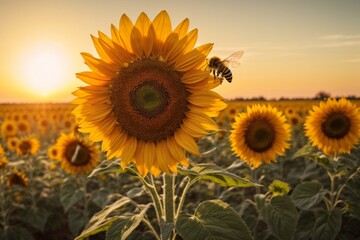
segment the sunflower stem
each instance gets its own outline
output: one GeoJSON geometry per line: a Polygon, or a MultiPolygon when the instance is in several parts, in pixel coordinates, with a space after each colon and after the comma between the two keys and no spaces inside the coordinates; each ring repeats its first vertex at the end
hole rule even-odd
{"type": "MultiPolygon", "coordinates": [[[[167,226],[172,225],[172,229],[174,226],[174,176],[172,175],[165,174],[163,175],[164,179],[164,188],[163,186],[164,194],[163,202],[165,217],[165,222],[167,226]]],[[[167,239],[171,239],[169,235],[167,239]]]]}
{"type": "Polygon", "coordinates": [[[162,207],[160,198],[157,191],[156,190],[152,174],[149,178],[148,176],[145,178],[149,179],[149,182],[148,182],[143,178],[140,176],[137,177],[141,180],[141,181],[145,187],[147,189],[150,196],[151,197],[154,204],[156,214],[159,226],[162,221],[163,209],[162,207]]]}
{"type": "Polygon", "coordinates": [[[179,204],[178,205],[175,217],[175,221],[177,219],[180,213],[185,200],[186,195],[190,187],[195,181],[191,181],[190,178],[186,177],[186,179],[188,179],[187,183],[183,190],[180,200],[179,204]]]}

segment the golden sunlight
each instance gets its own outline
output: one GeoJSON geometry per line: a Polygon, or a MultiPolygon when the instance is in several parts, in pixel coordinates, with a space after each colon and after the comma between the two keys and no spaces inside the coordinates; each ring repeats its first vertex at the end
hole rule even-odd
{"type": "Polygon", "coordinates": [[[59,48],[49,45],[42,45],[33,48],[25,54],[22,64],[22,80],[25,85],[24,87],[37,95],[46,96],[54,93],[60,89],[64,86],[68,79],[66,77],[67,62],[64,55],[59,48]]]}

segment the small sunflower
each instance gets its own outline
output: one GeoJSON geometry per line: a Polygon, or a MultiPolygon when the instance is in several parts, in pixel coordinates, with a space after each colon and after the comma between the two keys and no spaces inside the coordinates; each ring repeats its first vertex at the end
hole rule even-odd
{"type": "Polygon", "coordinates": [[[290,190],[290,187],[288,183],[279,180],[275,180],[269,185],[268,189],[272,192],[273,196],[280,196],[288,194],[290,190]]]}
{"type": "Polygon", "coordinates": [[[349,153],[352,148],[357,144],[360,138],[360,112],[358,107],[345,98],[337,100],[335,99],[329,99],[325,102],[320,102],[320,106],[314,106],[313,110],[309,114],[306,119],[305,126],[305,134],[309,139],[313,146],[315,146],[322,150],[326,154],[331,155],[339,153],[349,153]]]}
{"type": "Polygon", "coordinates": [[[47,154],[49,158],[49,159],[54,160],[59,160],[59,150],[57,144],[53,144],[55,145],[51,145],[48,149],[47,154]]]}
{"type": "Polygon", "coordinates": [[[19,185],[25,187],[26,187],[29,185],[29,181],[25,173],[20,170],[14,170],[13,172],[8,175],[8,178],[6,184],[8,188],[10,188],[15,185],[19,185]]]}
{"type": "Polygon", "coordinates": [[[24,137],[20,138],[17,144],[16,151],[19,155],[24,155],[29,154],[33,155],[37,153],[39,149],[40,145],[39,140],[35,137],[29,136],[24,137]]]}
{"type": "Polygon", "coordinates": [[[62,134],[57,141],[57,145],[59,153],[58,157],[61,163],[61,167],[66,171],[73,174],[79,174],[86,173],[94,169],[100,160],[100,152],[97,146],[93,143],[72,133],[70,134],[62,134]]]}
{"type": "Polygon", "coordinates": [[[16,136],[17,132],[17,126],[15,122],[11,120],[5,120],[1,125],[1,133],[4,139],[5,138],[12,137],[16,136]]]}
{"type": "Polygon", "coordinates": [[[125,14],[121,17],[119,27],[111,25],[111,38],[99,31],[99,37],[91,36],[100,59],[86,53],[82,53],[85,62],[92,71],[78,73],[77,77],[89,85],[78,89],[73,93],[77,98],[72,102],[78,105],[74,111],[75,116],[80,119],[79,126],[81,132],[90,133],[90,139],[95,142],[102,141],[102,150],[107,152],[107,158],[120,157],[122,169],[133,161],[141,175],[145,176],[149,172],[155,176],[163,172],[177,172],[177,164],[189,165],[184,151],[197,155],[201,155],[195,140],[217,129],[216,123],[211,118],[218,116],[220,111],[226,107],[221,96],[210,90],[219,84],[206,69],[206,59],[214,44],[205,44],[194,48],[197,38],[197,29],[188,32],[189,20],[185,19],[173,30],[170,19],[166,11],[162,11],[151,21],[145,13],[140,14],[135,24],[125,14]]]}
{"type": "Polygon", "coordinates": [[[31,127],[30,123],[26,120],[19,120],[17,123],[17,128],[19,133],[22,134],[27,134],[31,131],[31,127]]]}
{"type": "Polygon", "coordinates": [[[12,137],[8,139],[7,142],[7,148],[12,151],[16,151],[17,147],[19,143],[19,138],[16,137],[12,137]]]}
{"type": "Polygon", "coordinates": [[[247,113],[242,113],[236,117],[236,121],[232,126],[233,129],[230,135],[230,139],[232,150],[241,158],[247,162],[247,164],[256,168],[263,163],[276,162],[276,155],[282,155],[285,153],[285,149],[289,147],[289,141],[291,137],[290,132],[290,126],[286,122],[285,116],[279,111],[275,107],[262,105],[256,105],[247,108],[247,113]]]}

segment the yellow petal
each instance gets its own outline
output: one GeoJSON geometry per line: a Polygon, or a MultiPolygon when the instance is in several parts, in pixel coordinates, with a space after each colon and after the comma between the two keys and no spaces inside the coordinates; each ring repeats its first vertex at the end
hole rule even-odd
{"type": "Polygon", "coordinates": [[[133,137],[128,137],[124,145],[124,149],[122,153],[121,160],[121,165],[123,169],[124,164],[126,167],[133,159],[134,155],[137,148],[137,139],[133,137]]]}
{"type": "Polygon", "coordinates": [[[91,54],[87,53],[81,53],[82,56],[85,62],[93,72],[98,72],[102,74],[107,76],[114,77],[116,76],[116,66],[112,65],[113,64],[106,63],[100,59],[98,59],[92,56],[91,54]]]}
{"type": "Polygon", "coordinates": [[[169,16],[166,11],[163,10],[154,18],[153,23],[154,28],[157,35],[157,39],[162,43],[165,41],[168,36],[172,31],[171,22],[169,16]]]}
{"type": "Polygon", "coordinates": [[[129,17],[125,14],[123,14],[120,19],[119,26],[119,32],[120,40],[119,45],[130,52],[134,52],[132,50],[131,44],[130,37],[133,27],[134,27],[132,22],[129,17]]]}
{"type": "Polygon", "coordinates": [[[173,32],[177,34],[179,39],[181,39],[185,36],[186,36],[188,30],[189,24],[190,22],[188,18],[184,19],[182,22],[181,21],[178,25],[174,30],[173,32]]]}
{"type": "Polygon", "coordinates": [[[195,155],[199,156],[201,155],[199,151],[196,143],[194,139],[186,133],[180,129],[181,130],[177,130],[174,134],[174,138],[177,144],[178,144],[187,151],[195,155]]]}
{"type": "Polygon", "coordinates": [[[105,77],[101,76],[96,73],[92,72],[83,72],[79,73],[76,73],[76,77],[83,81],[84,82],[90,85],[103,85],[108,84],[111,79],[109,77],[105,77]]]}
{"type": "Polygon", "coordinates": [[[142,36],[147,36],[148,32],[151,22],[147,15],[143,12],[139,15],[139,16],[135,24],[135,28],[137,28],[142,36]]]}
{"type": "Polygon", "coordinates": [[[133,28],[131,34],[130,39],[131,37],[131,44],[133,51],[136,56],[136,57],[141,58],[143,55],[143,51],[144,47],[143,45],[144,43],[143,38],[140,32],[137,28],[133,28]]]}

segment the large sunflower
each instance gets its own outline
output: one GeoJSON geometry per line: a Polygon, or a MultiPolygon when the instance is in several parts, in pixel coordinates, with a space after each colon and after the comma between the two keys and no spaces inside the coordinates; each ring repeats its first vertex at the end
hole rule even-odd
{"type": "Polygon", "coordinates": [[[133,161],[140,173],[144,176],[149,172],[157,176],[162,172],[176,172],[178,163],[188,166],[185,150],[196,155],[200,155],[196,142],[197,139],[217,129],[216,123],[210,118],[217,115],[226,105],[222,100],[221,96],[209,90],[220,84],[206,70],[206,58],[212,48],[213,44],[207,44],[194,48],[197,37],[197,29],[188,32],[189,20],[185,19],[176,28],[172,30],[170,19],[166,11],[162,11],[151,21],[145,13],[141,13],[134,25],[125,13],[120,19],[119,28],[111,25],[111,38],[99,31],[99,37],[91,36],[100,58],[96,58],[86,52],[81,54],[91,71],[78,73],[77,77],[89,85],[78,89],[73,94],[78,98],[73,101],[77,106],[73,113],[80,119],[80,132],[90,133],[90,138],[94,141],[102,141],[102,150],[107,152],[107,158],[120,157],[122,169],[133,161]]]}
{"type": "Polygon", "coordinates": [[[338,101],[334,99],[329,99],[325,102],[320,102],[320,106],[314,106],[313,110],[309,114],[306,119],[305,126],[305,133],[311,142],[313,146],[315,146],[322,150],[325,154],[332,155],[338,153],[349,152],[360,139],[360,113],[359,108],[348,100],[343,98],[338,101]]]}
{"type": "Polygon", "coordinates": [[[276,162],[276,155],[282,155],[285,153],[285,149],[289,147],[289,141],[291,137],[290,132],[290,125],[286,123],[285,116],[279,111],[275,107],[269,106],[254,105],[254,106],[248,108],[246,113],[242,113],[236,117],[236,121],[232,126],[233,130],[231,131],[230,138],[232,150],[241,158],[247,162],[247,164],[256,168],[263,163],[276,162]]]}
{"type": "Polygon", "coordinates": [[[57,141],[58,158],[61,163],[61,167],[66,171],[73,174],[80,174],[89,172],[94,169],[100,160],[100,152],[97,146],[93,143],[72,133],[70,134],[62,134],[57,141]]]}

